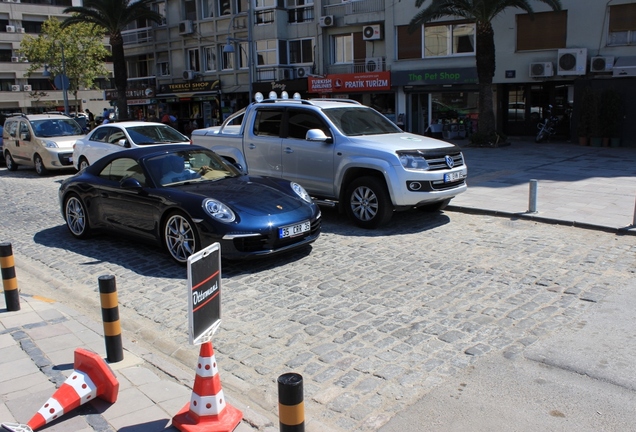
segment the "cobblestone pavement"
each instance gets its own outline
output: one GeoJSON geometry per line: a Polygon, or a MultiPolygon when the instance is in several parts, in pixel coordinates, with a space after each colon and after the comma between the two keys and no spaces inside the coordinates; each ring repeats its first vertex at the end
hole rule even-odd
{"type": "MultiPolygon", "coordinates": [[[[372,431],[451,376],[470,366],[480,355],[496,351],[512,357],[547,334],[572,323],[609,293],[620,289],[635,274],[636,248],[633,237],[514,219],[449,212],[430,214],[414,211],[396,214],[389,226],[376,232],[355,228],[333,210],[324,209],[323,236],[307,251],[281,258],[223,264],[222,326],[213,339],[225,392],[277,418],[277,376],[294,370],[304,376],[306,430],[311,431],[372,431]]],[[[195,364],[199,350],[187,344],[186,270],[174,264],[161,249],[103,235],[84,241],[73,239],[64,226],[57,199],[59,183],[68,173],[39,178],[34,171],[24,169],[11,173],[1,168],[0,183],[2,240],[11,242],[18,267],[34,269],[59,292],[60,298],[81,305],[98,317],[97,277],[104,274],[116,275],[122,323],[128,338],[144,342],[179,361],[186,369],[195,364]]],[[[27,294],[30,287],[19,286],[27,294]]]]}

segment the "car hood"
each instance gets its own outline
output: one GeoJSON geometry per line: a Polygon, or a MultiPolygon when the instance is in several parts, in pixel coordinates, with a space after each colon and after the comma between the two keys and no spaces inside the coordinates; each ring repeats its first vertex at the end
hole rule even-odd
{"type": "Polygon", "coordinates": [[[282,214],[299,208],[304,205],[308,205],[289,188],[289,192],[285,192],[285,184],[289,184],[289,182],[257,176],[242,176],[215,181],[194,183],[178,186],[174,188],[182,192],[199,196],[201,200],[208,198],[213,198],[222,202],[236,211],[254,215],[273,214],[282,214]]]}
{"type": "Polygon", "coordinates": [[[398,133],[371,135],[353,136],[348,136],[347,139],[351,145],[369,147],[387,150],[419,150],[417,149],[427,150],[444,149],[450,152],[453,148],[457,151],[461,151],[456,145],[440,140],[420,135],[405,132],[403,133],[398,133]]]}
{"type": "Polygon", "coordinates": [[[77,140],[82,139],[85,135],[74,135],[70,136],[46,137],[37,137],[42,140],[47,140],[55,142],[60,149],[72,149],[77,140]]]}

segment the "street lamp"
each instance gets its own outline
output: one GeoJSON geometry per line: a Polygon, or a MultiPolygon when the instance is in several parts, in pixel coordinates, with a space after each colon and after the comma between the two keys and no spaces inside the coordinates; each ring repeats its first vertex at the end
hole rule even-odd
{"type": "MultiPolygon", "coordinates": [[[[61,87],[63,92],[64,106],[64,114],[69,115],[68,91],[69,81],[66,75],[66,66],[64,52],[64,48],[62,44],[60,44],[61,51],[62,69],[62,74],[55,77],[54,82],[57,87],[61,87]]],[[[48,65],[44,65],[44,70],[42,74],[43,77],[48,77],[52,75],[48,69],[48,65]]]]}
{"type": "Polygon", "coordinates": [[[247,27],[248,35],[247,39],[241,39],[230,37],[230,29],[236,15],[233,16],[228,26],[228,35],[226,45],[224,45],[222,52],[228,54],[236,52],[231,42],[247,42],[248,44],[247,60],[248,68],[248,87],[249,99],[248,103],[252,102],[253,65],[252,46],[252,11],[251,4],[252,0],[248,0],[248,5],[247,10],[248,20],[247,27]]]}

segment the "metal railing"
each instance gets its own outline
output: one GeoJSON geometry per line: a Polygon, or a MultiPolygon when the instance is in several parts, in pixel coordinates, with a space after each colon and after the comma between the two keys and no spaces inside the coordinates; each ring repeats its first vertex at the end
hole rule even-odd
{"type": "Polygon", "coordinates": [[[345,16],[346,15],[380,12],[385,10],[385,0],[331,0],[323,4],[323,15],[345,16]]]}

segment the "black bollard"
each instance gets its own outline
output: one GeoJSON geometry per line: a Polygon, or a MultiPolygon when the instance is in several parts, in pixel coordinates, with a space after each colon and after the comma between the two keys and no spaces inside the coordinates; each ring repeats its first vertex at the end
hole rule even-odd
{"type": "Polygon", "coordinates": [[[305,428],[304,410],[303,379],[301,375],[296,373],[287,373],[282,375],[278,379],[279,405],[279,414],[280,432],[304,432],[305,428]]]}
{"type": "Polygon", "coordinates": [[[103,323],[107,358],[108,363],[115,363],[123,360],[123,349],[118,307],[118,301],[116,288],[115,277],[111,275],[105,275],[98,278],[103,323]]]}
{"type": "Polygon", "coordinates": [[[19,293],[15,269],[11,243],[0,243],[0,261],[1,273],[3,281],[3,286],[7,311],[20,311],[20,304],[19,293]]]}

